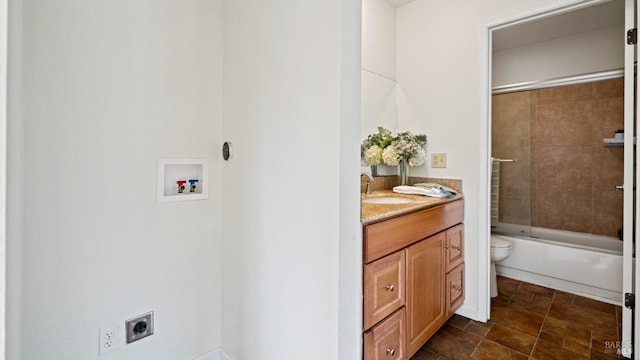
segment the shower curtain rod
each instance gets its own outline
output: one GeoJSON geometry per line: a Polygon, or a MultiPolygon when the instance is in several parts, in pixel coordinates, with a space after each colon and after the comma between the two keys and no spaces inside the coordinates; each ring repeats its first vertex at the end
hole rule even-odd
{"type": "Polygon", "coordinates": [[[540,89],[552,87],[581,84],[585,83],[612,79],[619,78],[624,76],[624,69],[612,70],[592,73],[566,77],[551,79],[547,80],[526,82],[492,87],[492,95],[514,92],[540,89]]]}

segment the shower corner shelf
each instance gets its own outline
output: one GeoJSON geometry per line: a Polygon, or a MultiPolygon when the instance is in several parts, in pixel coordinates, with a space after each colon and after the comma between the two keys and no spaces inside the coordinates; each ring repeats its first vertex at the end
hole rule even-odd
{"type": "Polygon", "coordinates": [[[169,202],[208,199],[208,181],[207,177],[208,171],[208,163],[207,159],[158,159],[157,198],[157,202],[169,202]]]}

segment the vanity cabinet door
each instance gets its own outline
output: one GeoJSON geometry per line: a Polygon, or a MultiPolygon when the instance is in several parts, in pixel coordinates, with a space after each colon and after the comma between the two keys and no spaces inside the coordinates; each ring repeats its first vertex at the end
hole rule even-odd
{"type": "Polygon", "coordinates": [[[406,287],[407,297],[406,301],[407,317],[407,355],[412,356],[435,333],[446,320],[445,315],[446,310],[445,279],[444,273],[445,263],[445,250],[446,232],[442,232],[435,235],[406,248],[406,287]]]}
{"type": "Polygon", "coordinates": [[[447,311],[447,318],[453,314],[464,302],[464,264],[460,264],[460,265],[448,273],[446,275],[446,291],[447,299],[446,297],[447,311]]]}
{"type": "Polygon", "coordinates": [[[448,272],[464,262],[464,227],[462,223],[451,228],[446,231],[446,242],[445,246],[446,252],[446,268],[445,272],[448,272]]]}
{"type": "Polygon", "coordinates": [[[364,266],[364,324],[363,328],[367,329],[386,317],[405,304],[405,293],[404,289],[405,279],[405,255],[402,250],[364,266]]]}
{"type": "Polygon", "coordinates": [[[364,360],[405,360],[405,308],[402,308],[364,334],[364,360]]]}

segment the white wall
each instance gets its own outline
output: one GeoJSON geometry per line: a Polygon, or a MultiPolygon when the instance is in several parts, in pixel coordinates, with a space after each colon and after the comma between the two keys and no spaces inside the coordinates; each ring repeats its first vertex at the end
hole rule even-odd
{"type": "Polygon", "coordinates": [[[23,137],[22,124],[22,21],[22,2],[9,2],[9,27],[7,75],[7,157],[7,178],[6,189],[12,189],[6,192],[6,205],[7,211],[6,228],[6,326],[12,330],[6,333],[6,350],[5,354],[7,359],[22,359],[22,318],[22,248],[23,190],[23,180],[22,141],[23,137]]]}
{"type": "Polygon", "coordinates": [[[399,106],[399,128],[428,134],[427,159],[433,153],[443,152],[447,153],[447,169],[433,169],[428,166],[412,169],[412,175],[458,178],[462,179],[465,198],[465,247],[466,274],[465,282],[466,298],[462,313],[482,320],[486,315],[487,299],[481,289],[487,285],[488,257],[487,237],[488,229],[486,194],[487,190],[487,88],[487,26],[522,15],[527,15],[574,1],[532,0],[515,1],[505,0],[481,1],[459,0],[453,1],[417,0],[397,10],[397,78],[402,90],[399,106]]]}
{"type": "MultiPolygon", "coordinates": [[[[121,359],[147,358],[162,359],[192,358],[221,343],[238,358],[352,358],[359,350],[359,272],[350,262],[359,257],[360,239],[357,214],[357,155],[358,102],[357,39],[349,25],[359,29],[359,8],[355,0],[329,1],[293,0],[229,2],[224,3],[224,46],[222,40],[221,0],[111,2],[59,0],[55,4],[31,0],[13,3],[12,15],[23,11],[25,24],[13,19],[10,76],[10,117],[9,121],[8,328],[23,330],[8,334],[9,358],[32,359],[96,358],[98,328],[150,310],[156,310],[156,335],[120,349],[110,357],[121,359]],[[155,201],[155,162],[158,157],[210,158],[210,200],[159,205],[155,201]],[[223,138],[234,142],[235,156],[230,163],[219,164],[222,90],[225,104],[223,138]],[[224,79],[222,75],[221,52],[224,48],[224,79]]],[[[467,314],[482,314],[482,299],[478,299],[483,254],[486,177],[486,88],[486,23],[573,1],[532,0],[454,1],[417,0],[397,11],[397,76],[404,89],[405,112],[401,114],[401,128],[429,135],[428,151],[448,153],[448,169],[415,168],[413,174],[463,178],[466,201],[467,314]],[[461,43],[459,34],[473,34],[461,43]]]]}
{"type": "MultiPolygon", "coordinates": [[[[8,6],[6,0],[0,0],[0,33],[0,138],[0,153],[6,155],[2,157],[6,160],[7,98],[7,66],[8,24],[8,6]]],[[[6,319],[6,236],[6,191],[0,191],[0,298],[0,359],[4,359],[6,344],[6,333],[5,329],[6,319]]],[[[6,161],[0,161],[0,189],[6,189],[6,161]]]]}
{"type": "Polygon", "coordinates": [[[493,56],[492,86],[501,86],[533,81],[541,81],[623,68],[624,62],[625,30],[623,25],[604,28],[589,32],[555,39],[525,46],[518,47],[495,52],[493,56]]]}
{"type": "Polygon", "coordinates": [[[90,359],[98,356],[98,328],[117,323],[124,334],[124,320],[151,310],[155,311],[155,335],[121,347],[104,359],[191,359],[220,345],[221,235],[219,157],[222,91],[222,2],[206,0],[78,1],[71,0],[47,1],[27,0],[13,3],[12,15],[22,12],[23,18],[12,20],[10,79],[10,98],[9,138],[9,252],[8,267],[9,359],[90,359]],[[209,200],[157,204],[155,197],[157,158],[210,158],[209,200]]]}
{"type": "Polygon", "coordinates": [[[358,39],[360,8],[355,0],[271,0],[225,1],[224,24],[224,115],[223,138],[233,143],[235,154],[231,161],[223,164],[223,235],[222,344],[236,359],[339,359],[339,354],[356,353],[360,345],[353,327],[359,324],[357,297],[360,285],[357,281],[357,250],[360,245],[358,205],[357,144],[355,129],[359,127],[358,70],[358,39]],[[349,345],[338,341],[340,323],[353,343],[349,345]],[[345,195],[348,208],[341,208],[341,195],[345,195]],[[339,314],[339,304],[351,307],[339,314]],[[338,283],[349,294],[339,293],[338,283]],[[348,96],[342,96],[343,87],[347,87],[348,96]],[[341,40],[352,46],[343,48],[341,40]],[[348,147],[343,153],[340,144],[348,147]],[[339,268],[341,264],[351,268],[339,268]]]}
{"type": "Polygon", "coordinates": [[[386,0],[362,0],[362,67],[366,69],[393,79],[396,77],[396,8],[386,0]]]}
{"type": "Polygon", "coordinates": [[[361,0],[343,0],[341,11],[341,58],[340,143],[339,212],[340,216],[339,231],[339,290],[338,359],[362,359],[362,316],[363,312],[362,291],[362,230],[360,222],[360,179],[359,175],[360,153],[361,110],[360,106],[361,79],[358,75],[361,71],[361,46],[362,28],[361,24],[362,4],[361,0]]]}

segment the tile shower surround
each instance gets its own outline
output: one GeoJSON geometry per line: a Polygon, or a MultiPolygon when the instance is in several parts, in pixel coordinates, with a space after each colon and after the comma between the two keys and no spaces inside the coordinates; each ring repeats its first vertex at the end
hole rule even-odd
{"type": "Polygon", "coordinates": [[[492,152],[494,157],[519,159],[517,163],[502,163],[501,169],[499,217],[501,222],[588,233],[615,237],[622,224],[622,192],[615,191],[615,186],[623,183],[623,147],[605,147],[601,139],[613,137],[615,130],[623,129],[623,78],[590,83],[497,95],[493,95],[492,134],[492,152]]]}

